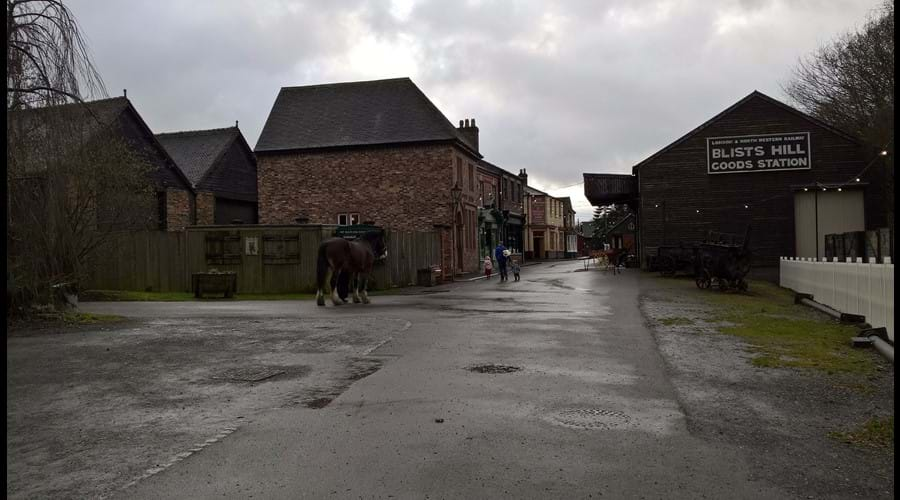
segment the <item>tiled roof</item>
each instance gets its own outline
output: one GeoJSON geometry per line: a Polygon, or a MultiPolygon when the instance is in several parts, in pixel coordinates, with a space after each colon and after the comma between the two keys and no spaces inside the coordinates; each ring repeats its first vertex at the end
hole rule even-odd
{"type": "Polygon", "coordinates": [[[278,94],[255,148],[255,152],[272,152],[290,150],[432,141],[456,141],[480,156],[453,125],[409,78],[292,87],[283,87],[278,94]]]}
{"type": "Polygon", "coordinates": [[[156,134],[156,137],[193,185],[197,186],[202,179],[240,132],[237,127],[215,129],[156,134]]]}

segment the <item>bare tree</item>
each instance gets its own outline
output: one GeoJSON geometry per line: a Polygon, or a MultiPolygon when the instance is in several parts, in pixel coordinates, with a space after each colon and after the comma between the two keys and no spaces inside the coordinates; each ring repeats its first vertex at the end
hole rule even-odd
{"type": "Polygon", "coordinates": [[[884,151],[887,155],[874,159],[866,175],[868,180],[876,185],[873,194],[880,197],[885,207],[885,221],[890,228],[892,240],[894,231],[894,181],[893,176],[894,128],[894,6],[892,0],[884,0],[880,8],[873,10],[859,30],[844,34],[798,63],[790,80],[781,87],[798,107],[818,118],[862,139],[878,152],[884,151]]]}
{"type": "Polygon", "coordinates": [[[880,8],[872,12],[860,30],[843,35],[799,62],[790,80],[782,86],[787,95],[802,109],[814,116],[856,135],[876,146],[885,146],[893,136],[894,82],[894,7],[892,1],[885,1],[880,8]]]}
{"type": "Polygon", "coordinates": [[[7,110],[83,101],[88,98],[107,96],[102,79],[92,62],[85,42],[71,11],[60,0],[7,0],[7,110]]]}
{"type": "Polygon", "coordinates": [[[77,288],[77,283],[86,277],[93,254],[113,232],[147,227],[153,214],[151,166],[122,134],[115,114],[104,115],[85,102],[89,98],[106,95],[102,79],[90,59],[86,45],[71,12],[58,0],[7,0],[7,292],[13,287],[12,305],[25,307],[37,303],[58,303],[60,287],[77,288]]]}

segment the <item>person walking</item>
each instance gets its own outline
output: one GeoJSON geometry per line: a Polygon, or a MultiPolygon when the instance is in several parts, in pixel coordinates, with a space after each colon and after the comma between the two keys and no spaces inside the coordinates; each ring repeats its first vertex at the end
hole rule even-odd
{"type": "Polygon", "coordinates": [[[489,279],[491,278],[493,268],[493,264],[490,255],[486,255],[484,261],[484,269],[486,278],[489,279]]]}
{"type": "Polygon", "coordinates": [[[497,246],[495,250],[495,257],[498,263],[500,275],[501,282],[508,281],[508,275],[507,266],[508,260],[510,253],[501,242],[497,246]]]}

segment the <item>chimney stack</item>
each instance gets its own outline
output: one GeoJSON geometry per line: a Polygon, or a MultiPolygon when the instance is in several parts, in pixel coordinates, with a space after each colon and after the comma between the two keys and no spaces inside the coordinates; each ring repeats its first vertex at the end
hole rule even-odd
{"type": "Polygon", "coordinates": [[[123,89],[123,97],[127,98],[127,89],[123,89]]]}
{"type": "Polygon", "coordinates": [[[479,131],[474,119],[465,119],[460,121],[460,126],[458,130],[467,143],[477,152],[479,151],[479,131]]]}
{"type": "Polygon", "coordinates": [[[523,186],[527,187],[528,183],[527,184],[528,176],[526,172],[526,169],[522,168],[519,173],[519,177],[521,180],[523,184],[523,186]]]}

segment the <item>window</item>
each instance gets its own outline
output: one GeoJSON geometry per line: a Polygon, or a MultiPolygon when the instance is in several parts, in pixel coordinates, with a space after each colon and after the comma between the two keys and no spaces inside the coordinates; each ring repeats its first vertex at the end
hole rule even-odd
{"type": "Polygon", "coordinates": [[[474,190],[474,180],[475,176],[474,171],[474,166],[470,163],[468,165],[469,187],[470,191],[474,190]]]}
{"type": "Polygon", "coordinates": [[[337,225],[352,225],[359,224],[360,217],[358,213],[344,213],[338,215],[337,225]]]}
{"type": "Polygon", "coordinates": [[[462,187],[462,174],[463,176],[462,167],[462,159],[460,158],[456,158],[456,170],[457,168],[456,177],[456,184],[462,187]]]}
{"type": "Polygon", "coordinates": [[[300,244],[299,234],[286,232],[276,232],[278,233],[264,234],[262,238],[262,258],[263,264],[296,264],[300,262],[299,255],[300,244]]]}

